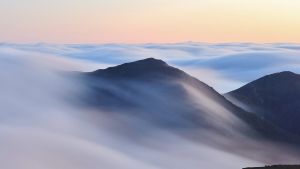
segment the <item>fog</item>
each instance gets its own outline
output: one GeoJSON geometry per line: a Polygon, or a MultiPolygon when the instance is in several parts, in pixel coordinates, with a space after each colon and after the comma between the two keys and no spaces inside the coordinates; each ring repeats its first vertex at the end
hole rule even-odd
{"type": "Polygon", "coordinates": [[[182,42],[184,43],[164,44],[69,44],[63,45],[38,43],[40,44],[14,44],[4,43],[0,44],[0,48],[10,48],[21,51],[38,53],[44,55],[54,55],[65,59],[78,60],[95,64],[87,70],[97,69],[97,66],[102,68],[136,60],[152,57],[163,60],[172,65],[184,70],[213,87],[221,93],[225,93],[235,89],[247,83],[267,74],[275,73],[281,71],[292,71],[296,73],[300,73],[299,67],[300,63],[300,57],[299,59],[300,49],[299,44],[281,43],[267,43],[263,44],[247,43],[226,43],[216,44],[193,42],[182,42]]]}
{"type": "MultiPolygon", "coordinates": [[[[35,52],[8,47],[2,47],[0,51],[1,80],[0,87],[0,168],[11,169],[93,169],[97,168],[112,169],[180,169],[185,168],[238,169],[250,166],[259,166],[268,163],[282,162],[291,163],[297,161],[299,155],[283,145],[279,145],[262,141],[252,140],[234,128],[242,128],[250,132],[249,127],[216,102],[193,87],[183,84],[191,100],[197,100],[193,104],[206,110],[209,114],[201,114],[213,125],[228,132],[228,136],[223,136],[213,131],[205,128],[180,130],[165,128],[134,115],[123,113],[119,108],[111,111],[88,109],[76,104],[77,98],[81,93],[86,91],[86,87],[77,80],[67,76],[63,71],[88,71],[105,65],[83,60],[72,59],[52,53],[35,52]],[[220,114],[211,114],[215,112],[220,112],[220,114]]],[[[145,99],[134,99],[127,94],[126,97],[131,98],[133,102],[142,105],[139,111],[162,113],[178,109],[175,113],[180,111],[175,103],[166,107],[171,109],[162,109],[159,104],[165,104],[159,100],[150,105],[147,99],[160,98],[164,95],[156,95],[149,91],[146,85],[130,82],[129,85],[133,88],[143,92],[145,99]]],[[[105,84],[100,85],[114,86],[116,91],[122,90],[115,84],[105,84]]]]}

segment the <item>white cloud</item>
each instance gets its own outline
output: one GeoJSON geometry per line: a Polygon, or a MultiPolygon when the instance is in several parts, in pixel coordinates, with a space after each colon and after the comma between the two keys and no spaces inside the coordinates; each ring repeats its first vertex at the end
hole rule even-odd
{"type": "Polygon", "coordinates": [[[86,66],[89,70],[111,66],[123,63],[151,57],[162,59],[171,64],[193,74],[201,80],[207,83],[216,89],[221,92],[226,92],[237,88],[244,84],[267,74],[288,70],[300,73],[300,44],[265,44],[243,43],[232,43],[216,44],[198,43],[186,42],[188,43],[166,44],[118,44],[80,45],[66,45],[44,44],[19,45],[13,44],[2,44],[0,48],[8,47],[22,51],[39,53],[71,59],[78,64],[83,61],[94,66],[86,66]],[[194,72],[202,72],[204,71],[211,72],[207,74],[194,72]],[[220,85],[220,81],[226,82],[224,84],[220,85]]]}
{"type": "MultiPolygon", "coordinates": [[[[0,66],[2,70],[0,74],[1,81],[0,86],[0,144],[2,148],[0,155],[0,168],[15,169],[49,168],[66,169],[72,168],[81,169],[107,168],[144,169],[209,168],[238,169],[248,166],[259,165],[263,162],[279,160],[287,162],[298,160],[292,156],[274,156],[263,159],[274,152],[271,148],[257,155],[258,150],[262,149],[266,144],[258,143],[245,149],[253,157],[239,156],[239,150],[227,150],[216,146],[212,141],[227,144],[229,140],[208,133],[209,137],[205,137],[206,132],[201,134],[210,144],[203,142],[196,143],[170,132],[159,130],[147,137],[136,138],[131,135],[127,138],[114,132],[117,127],[121,127],[123,132],[130,130],[128,121],[119,122],[124,119],[117,119],[100,113],[83,110],[69,103],[66,98],[72,98],[76,92],[81,92],[82,86],[58,74],[57,71],[66,70],[92,70],[98,68],[149,57],[160,58],[189,72],[215,87],[223,89],[225,84],[228,91],[233,85],[238,86],[249,71],[254,71],[253,75],[262,70],[267,71],[277,69],[279,63],[283,67],[297,64],[297,60],[295,47],[285,47],[274,45],[238,44],[221,44],[217,45],[192,43],[185,43],[181,44],[107,45],[49,45],[45,44],[31,45],[24,45],[2,44],[0,48],[0,66]],[[277,56],[262,56],[262,60],[257,57],[253,60],[239,54],[251,53],[258,48],[262,51],[278,51],[295,54],[290,56],[292,62],[281,55],[277,56]],[[234,71],[222,71],[222,58],[235,56],[231,62],[226,63],[229,70],[239,70],[242,75],[232,78],[234,71]],[[252,62],[251,66],[244,70],[243,67],[233,67],[241,62],[252,62]],[[265,64],[256,66],[255,62],[261,62],[265,64]],[[252,160],[258,158],[262,160],[252,160]]],[[[210,100],[203,99],[207,105],[222,111],[226,111],[210,100]]],[[[202,96],[190,89],[193,96],[197,98],[202,96]]],[[[216,114],[226,120],[227,116],[216,114]]],[[[151,96],[155,97],[151,91],[147,91],[151,96]]],[[[142,130],[141,127],[134,130],[142,130]]]]}

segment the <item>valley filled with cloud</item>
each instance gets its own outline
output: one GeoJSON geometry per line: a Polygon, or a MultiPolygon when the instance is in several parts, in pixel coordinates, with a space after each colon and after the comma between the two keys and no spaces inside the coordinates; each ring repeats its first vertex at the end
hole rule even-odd
{"type": "MultiPolygon", "coordinates": [[[[1,120],[0,133],[2,149],[0,153],[0,167],[14,169],[52,168],[61,169],[90,169],[98,168],[117,169],[122,168],[135,169],[157,169],[208,168],[237,169],[247,166],[254,166],[278,162],[295,163],[300,156],[293,148],[278,141],[271,142],[269,136],[260,136],[259,131],[251,126],[261,124],[261,120],[253,118],[246,112],[234,106],[217,93],[226,93],[262,76],[284,70],[288,70],[300,73],[299,64],[300,44],[252,44],[242,43],[210,44],[189,42],[174,44],[111,44],[89,45],[29,44],[15,44],[1,43],[0,48],[1,83],[0,88],[0,114],[1,120]],[[131,66],[117,67],[110,69],[106,68],[148,58],[163,59],[166,63],[159,60],[146,60],[132,64],[135,71],[131,72],[131,66]],[[105,69],[90,75],[78,72],[91,72],[99,69],[105,69]],[[118,68],[129,74],[119,77],[118,68]],[[183,70],[202,81],[202,83],[179,70],[183,70]],[[160,73],[166,73],[168,81],[160,77],[160,73]],[[245,114],[237,117],[236,113],[245,114]],[[135,72],[140,69],[146,72],[135,72]],[[215,91],[208,86],[214,87],[215,91]]],[[[266,128],[274,129],[266,123],[266,128]]]]}

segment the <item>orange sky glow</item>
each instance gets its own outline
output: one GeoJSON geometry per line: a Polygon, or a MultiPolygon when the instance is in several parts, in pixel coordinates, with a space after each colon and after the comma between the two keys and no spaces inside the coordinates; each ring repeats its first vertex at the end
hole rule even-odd
{"type": "Polygon", "coordinates": [[[43,0],[39,1],[29,0],[4,0],[0,2],[0,42],[18,42],[22,43],[31,42],[72,43],[146,43],[150,42],[157,43],[168,43],[189,41],[208,42],[300,42],[300,0],[183,0],[113,0],[43,0]]]}

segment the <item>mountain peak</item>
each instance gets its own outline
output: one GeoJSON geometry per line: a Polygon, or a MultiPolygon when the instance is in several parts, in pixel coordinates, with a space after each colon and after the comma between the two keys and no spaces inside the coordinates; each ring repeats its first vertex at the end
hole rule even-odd
{"type": "Polygon", "coordinates": [[[287,87],[292,84],[297,83],[299,83],[300,77],[300,75],[290,71],[285,71],[277,73],[276,73],[265,76],[249,84],[258,84],[266,86],[266,87],[270,85],[273,86],[275,85],[279,87],[287,87]]]}
{"type": "Polygon", "coordinates": [[[107,78],[125,78],[129,79],[136,78],[145,78],[149,79],[149,78],[153,79],[158,78],[158,79],[162,77],[166,78],[172,78],[179,77],[185,74],[184,72],[178,69],[168,65],[167,63],[161,60],[153,58],[148,58],[146,59],[145,59],[133,62],[127,63],[122,64],[114,67],[110,67],[106,69],[96,71],[91,73],[93,75],[102,77],[107,78]]]}
{"type": "Polygon", "coordinates": [[[296,73],[289,71],[283,71],[276,74],[287,74],[285,75],[291,74],[295,75],[296,73]]]}
{"type": "Polygon", "coordinates": [[[281,72],[280,72],[268,75],[265,77],[295,77],[299,75],[295,73],[290,71],[283,71],[281,72]]]}
{"type": "Polygon", "coordinates": [[[162,60],[153,58],[147,58],[142,60],[141,60],[130,63],[131,64],[145,64],[153,66],[156,65],[165,66],[168,64],[162,60]]]}
{"type": "MultiPolygon", "coordinates": [[[[282,71],[284,72],[280,72],[267,75],[256,80],[251,82],[244,86],[239,89],[235,90],[236,91],[253,90],[257,91],[258,89],[271,90],[277,91],[275,90],[289,89],[289,88],[298,86],[298,85],[300,81],[300,75],[290,71],[282,71]]],[[[231,93],[234,92],[233,90],[231,93]]]]}

